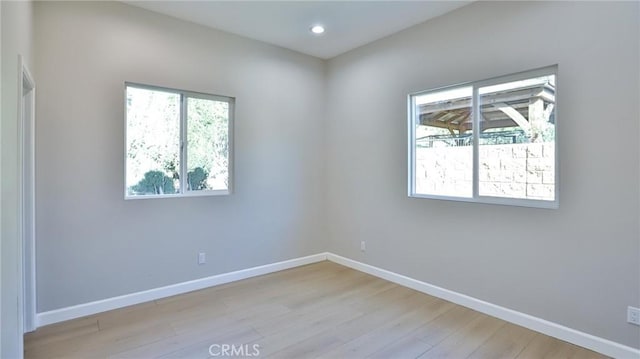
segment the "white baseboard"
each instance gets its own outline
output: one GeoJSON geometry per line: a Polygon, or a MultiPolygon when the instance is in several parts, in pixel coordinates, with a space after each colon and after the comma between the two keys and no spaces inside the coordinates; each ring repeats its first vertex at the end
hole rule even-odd
{"type": "Polygon", "coordinates": [[[630,358],[640,358],[640,350],[570,328],[536,317],[487,302],[408,277],[331,253],[327,253],[328,260],[351,268],[395,283],[413,289],[454,303],[503,320],[597,352],[615,358],[625,359],[630,358]]]}
{"type": "Polygon", "coordinates": [[[36,314],[36,326],[42,326],[103,312],[132,305],[172,296],[244,279],[305,265],[326,260],[328,254],[323,253],[314,255],[298,258],[227,273],[212,276],[139,292],[54,310],[36,314]]]}
{"type": "Polygon", "coordinates": [[[37,326],[43,326],[111,310],[223,284],[279,271],[326,260],[334,262],[354,269],[398,284],[475,310],[506,321],[592,350],[614,358],[640,358],[640,350],[576,330],[539,318],[433,285],[402,275],[330,253],[321,253],[313,255],[241,270],[185,282],[149,290],[106,299],[40,313],[36,315],[37,326]]]}

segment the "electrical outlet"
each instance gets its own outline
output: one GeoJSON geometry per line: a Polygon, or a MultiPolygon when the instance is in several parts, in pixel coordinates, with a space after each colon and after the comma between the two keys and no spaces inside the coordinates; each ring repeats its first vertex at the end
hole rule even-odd
{"type": "Polygon", "coordinates": [[[200,252],[198,255],[198,264],[201,265],[205,264],[206,262],[206,253],[204,252],[200,252]]]}
{"type": "Polygon", "coordinates": [[[360,248],[361,251],[364,252],[366,251],[366,243],[365,241],[361,241],[360,248]]]}
{"type": "Polygon", "coordinates": [[[627,322],[636,325],[640,326],[640,308],[637,308],[629,306],[627,309],[627,322]]]}

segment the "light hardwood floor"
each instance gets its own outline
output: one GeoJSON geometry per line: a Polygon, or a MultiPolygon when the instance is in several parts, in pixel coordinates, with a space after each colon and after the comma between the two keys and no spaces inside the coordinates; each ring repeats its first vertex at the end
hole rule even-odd
{"type": "Polygon", "coordinates": [[[601,355],[457,305],[327,261],[99,314],[41,328],[25,336],[25,358],[77,357],[82,358],[209,358],[211,350],[215,357],[223,357],[224,344],[233,345],[236,351],[262,358],[559,358],[604,358],[601,355]]]}

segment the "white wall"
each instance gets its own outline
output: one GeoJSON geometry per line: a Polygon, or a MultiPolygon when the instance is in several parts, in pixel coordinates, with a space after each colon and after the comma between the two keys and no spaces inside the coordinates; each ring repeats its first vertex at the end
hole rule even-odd
{"type": "Polygon", "coordinates": [[[38,313],[69,306],[325,251],[322,159],[323,155],[324,61],[297,53],[181,21],[116,2],[40,2],[35,5],[38,85],[37,116],[37,267],[38,313]],[[235,192],[232,196],[124,201],[124,81],[232,96],[236,98],[235,131],[235,192]],[[198,251],[207,252],[207,265],[197,266],[198,251]]]}
{"type": "Polygon", "coordinates": [[[328,61],[327,110],[328,231],[329,251],[640,349],[640,328],[626,323],[626,306],[640,306],[639,173],[639,3],[531,2],[478,2],[328,61]],[[406,128],[406,95],[415,91],[518,72],[558,63],[558,112],[560,167],[560,210],[536,209],[407,198],[406,128]],[[368,241],[366,254],[359,251],[361,240],[368,241]]]}
{"type": "Polygon", "coordinates": [[[32,39],[33,23],[32,4],[28,2],[10,2],[2,1],[0,5],[1,9],[2,59],[2,86],[1,157],[1,169],[2,173],[1,192],[2,203],[1,210],[1,287],[1,322],[0,329],[1,345],[0,358],[22,357],[22,335],[19,323],[20,312],[18,302],[21,272],[21,246],[18,214],[20,206],[18,199],[18,183],[19,179],[18,148],[19,129],[18,108],[18,82],[21,77],[18,67],[18,54],[22,55],[28,66],[32,68],[33,52],[33,43],[32,39]]]}

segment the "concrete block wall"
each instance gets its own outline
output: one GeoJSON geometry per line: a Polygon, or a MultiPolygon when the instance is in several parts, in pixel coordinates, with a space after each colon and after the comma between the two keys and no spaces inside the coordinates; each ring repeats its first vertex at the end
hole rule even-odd
{"type": "MultiPolygon", "coordinates": [[[[506,197],[552,200],[555,192],[555,145],[551,143],[527,143],[523,144],[485,145],[479,147],[479,185],[480,195],[506,197]]],[[[472,186],[472,146],[462,146],[460,147],[448,147],[416,148],[416,193],[423,193],[456,196],[471,196],[472,186]]]]}

